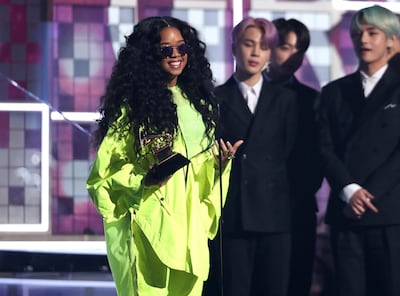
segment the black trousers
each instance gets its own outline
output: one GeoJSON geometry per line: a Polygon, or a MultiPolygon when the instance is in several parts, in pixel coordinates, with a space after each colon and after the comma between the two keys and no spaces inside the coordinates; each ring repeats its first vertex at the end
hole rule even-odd
{"type": "Polygon", "coordinates": [[[225,234],[223,237],[223,279],[224,295],[229,296],[287,296],[290,264],[291,238],[291,233],[241,233],[237,234],[225,234]]]}
{"type": "Polygon", "coordinates": [[[299,221],[297,222],[292,231],[292,242],[290,266],[289,290],[288,295],[291,296],[310,296],[316,248],[316,214],[312,213],[313,214],[302,220],[308,222],[306,223],[299,221]]]}
{"type": "Polygon", "coordinates": [[[344,231],[331,228],[332,250],[337,274],[338,286],[338,296],[400,296],[400,225],[389,225],[391,226],[367,227],[361,227],[344,231]]]}

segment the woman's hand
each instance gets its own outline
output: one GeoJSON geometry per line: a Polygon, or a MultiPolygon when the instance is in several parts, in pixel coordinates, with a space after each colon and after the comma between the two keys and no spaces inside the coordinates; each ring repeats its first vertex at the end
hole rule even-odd
{"type": "Polygon", "coordinates": [[[234,145],[232,145],[229,141],[225,142],[224,142],[223,138],[218,141],[220,142],[216,141],[216,145],[214,146],[213,153],[216,160],[217,166],[215,167],[219,167],[219,162],[220,160],[219,155],[221,152],[221,156],[222,168],[225,168],[229,161],[233,159],[235,156],[236,152],[240,145],[244,142],[243,140],[239,140],[234,143],[234,145]]]}

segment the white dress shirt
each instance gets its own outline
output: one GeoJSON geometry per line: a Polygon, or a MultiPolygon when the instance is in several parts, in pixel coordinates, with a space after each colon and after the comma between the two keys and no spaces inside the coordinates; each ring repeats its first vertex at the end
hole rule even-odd
{"type": "Polygon", "coordinates": [[[364,91],[364,96],[367,98],[370,94],[376,85],[382,77],[388,66],[389,65],[385,65],[377,71],[372,75],[370,76],[365,73],[366,72],[360,71],[360,72],[362,79],[362,83],[364,91]]]}
{"type": "Polygon", "coordinates": [[[263,82],[263,77],[261,76],[259,80],[260,81],[257,81],[255,85],[251,86],[250,86],[243,82],[238,80],[235,75],[234,77],[235,79],[238,84],[239,87],[243,96],[246,101],[249,108],[252,113],[254,113],[257,105],[261,90],[263,82]]]}

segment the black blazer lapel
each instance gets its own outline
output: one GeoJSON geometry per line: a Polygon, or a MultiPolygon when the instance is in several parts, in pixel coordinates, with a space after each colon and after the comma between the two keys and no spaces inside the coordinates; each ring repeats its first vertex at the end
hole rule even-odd
{"type": "Polygon", "coordinates": [[[393,94],[395,89],[399,86],[400,80],[399,74],[389,67],[388,68],[371,93],[369,97],[365,99],[365,106],[356,123],[356,130],[367,120],[375,113],[382,108],[387,102],[391,100],[393,94]]]}
{"type": "Polygon", "coordinates": [[[243,122],[243,124],[248,125],[251,120],[253,116],[246,103],[240,90],[238,85],[232,75],[229,80],[224,84],[218,87],[216,90],[217,99],[218,99],[221,105],[221,109],[229,109],[236,115],[238,120],[243,122]],[[219,98],[218,95],[219,91],[224,94],[223,97],[219,98]]]}
{"type": "Polygon", "coordinates": [[[270,84],[264,80],[260,93],[255,111],[253,118],[252,126],[249,132],[248,137],[251,139],[254,135],[256,140],[260,133],[259,129],[264,128],[266,121],[265,114],[268,114],[267,110],[274,99],[278,95],[275,87],[268,87],[272,84],[270,84]]]}
{"type": "Polygon", "coordinates": [[[348,77],[341,86],[341,91],[344,101],[348,103],[350,107],[352,115],[351,123],[349,131],[347,134],[347,141],[352,142],[352,137],[359,126],[360,122],[360,117],[365,107],[365,99],[361,79],[361,75],[359,71],[358,71],[348,76],[348,77]]]}
{"type": "Polygon", "coordinates": [[[268,106],[275,95],[275,93],[272,89],[270,92],[269,87],[269,83],[264,80],[263,83],[258,100],[254,115],[255,115],[256,119],[258,113],[263,113],[263,109],[264,111],[268,106]]]}
{"type": "Polygon", "coordinates": [[[363,109],[365,104],[365,100],[363,90],[360,73],[357,71],[357,72],[352,74],[349,78],[344,85],[342,90],[344,95],[348,101],[352,110],[353,114],[357,117],[357,115],[361,113],[363,109]]]}

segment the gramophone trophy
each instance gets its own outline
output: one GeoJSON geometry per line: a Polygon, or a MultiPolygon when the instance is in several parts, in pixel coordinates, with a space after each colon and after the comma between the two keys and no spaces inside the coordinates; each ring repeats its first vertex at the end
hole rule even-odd
{"type": "Polygon", "coordinates": [[[178,170],[188,164],[191,161],[181,154],[173,151],[172,152],[173,138],[171,134],[166,133],[164,134],[142,136],[140,140],[142,150],[145,154],[150,153],[153,159],[153,163],[149,173],[151,173],[153,178],[159,180],[163,180],[170,176],[178,170]]]}

